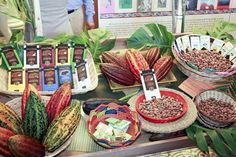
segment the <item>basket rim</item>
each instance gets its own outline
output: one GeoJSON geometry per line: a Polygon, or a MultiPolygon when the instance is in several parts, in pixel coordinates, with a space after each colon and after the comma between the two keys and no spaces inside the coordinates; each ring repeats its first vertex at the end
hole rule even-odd
{"type": "MultiPolygon", "coordinates": [[[[199,112],[204,116],[210,119],[219,123],[231,123],[236,122],[236,118],[232,120],[227,120],[221,121],[223,120],[219,120],[216,118],[214,118],[207,114],[205,114],[207,113],[199,109],[199,105],[196,101],[196,100],[199,96],[200,98],[202,94],[206,92],[217,92],[223,95],[224,96],[228,97],[229,99],[235,102],[234,98],[226,93],[218,90],[206,90],[201,92],[193,98],[195,104],[198,111],[199,112]]],[[[234,109],[235,111],[236,113],[236,108],[234,109]]],[[[234,107],[236,107],[235,105],[234,107]]]]}
{"type": "MultiPolygon", "coordinates": [[[[174,42],[172,44],[172,52],[174,56],[174,57],[178,63],[190,72],[198,75],[202,77],[205,77],[209,79],[210,78],[216,79],[216,78],[220,79],[221,78],[226,78],[233,75],[235,73],[230,73],[230,75],[224,76],[225,75],[220,75],[212,73],[210,74],[203,72],[198,71],[190,67],[180,58],[179,57],[177,53],[178,53],[176,49],[173,47],[175,47],[174,45],[177,38],[176,38],[174,42]]],[[[188,35],[184,35],[177,37],[180,38],[184,36],[201,36],[201,34],[186,34],[188,35]]],[[[215,40],[216,39],[218,38],[212,37],[210,35],[210,38],[215,40]]],[[[232,64],[231,69],[233,66],[232,64]]],[[[224,43],[226,43],[225,40],[224,43]]],[[[218,40],[220,40],[219,38],[218,40]]]]}

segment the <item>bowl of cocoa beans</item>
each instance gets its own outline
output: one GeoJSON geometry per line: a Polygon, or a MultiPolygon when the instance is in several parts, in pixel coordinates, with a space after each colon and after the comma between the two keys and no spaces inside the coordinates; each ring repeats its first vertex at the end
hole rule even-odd
{"type": "Polygon", "coordinates": [[[203,92],[196,96],[194,101],[198,110],[198,119],[200,122],[208,127],[213,128],[223,128],[229,126],[233,123],[236,122],[236,103],[234,99],[230,96],[220,91],[214,90],[209,90],[203,92]]]}
{"type": "Polygon", "coordinates": [[[207,35],[197,35],[194,34],[182,36],[177,38],[173,44],[172,49],[173,54],[176,60],[176,65],[185,75],[190,76],[198,80],[201,80],[215,82],[221,80],[225,78],[233,75],[236,71],[236,47],[230,43],[211,37],[207,35]]]}
{"type": "Polygon", "coordinates": [[[145,98],[145,95],[143,94],[139,96],[135,104],[136,109],[139,114],[146,120],[153,123],[164,123],[171,122],[177,120],[183,116],[187,111],[187,103],[185,99],[180,95],[172,91],[160,90],[161,98],[157,99],[148,100],[148,102],[145,98]]]}

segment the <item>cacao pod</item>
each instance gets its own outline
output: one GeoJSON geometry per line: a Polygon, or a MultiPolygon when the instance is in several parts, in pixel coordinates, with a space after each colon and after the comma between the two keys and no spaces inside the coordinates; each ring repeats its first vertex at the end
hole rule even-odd
{"type": "Polygon", "coordinates": [[[33,138],[25,135],[17,135],[10,137],[8,140],[8,145],[10,150],[14,156],[19,157],[44,157],[45,153],[45,148],[40,142],[33,138]]]}
{"type": "Polygon", "coordinates": [[[107,104],[112,103],[112,102],[117,104],[120,105],[125,105],[129,107],[129,104],[123,101],[115,99],[107,98],[91,98],[89,99],[84,102],[82,108],[83,106],[83,112],[84,110],[85,114],[89,115],[91,110],[93,110],[97,107],[102,104],[107,104]]]}
{"type": "Polygon", "coordinates": [[[26,104],[31,91],[35,93],[41,101],[41,97],[39,93],[35,87],[33,85],[29,84],[27,84],[29,85],[25,87],[22,97],[22,103],[21,107],[22,115],[22,121],[24,118],[24,113],[26,104]]]}
{"type": "Polygon", "coordinates": [[[150,68],[153,68],[154,65],[160,57],[160,49],[158,48],[152,48],[148,50],[145,56],[145,58],[147,62],[148,63],[150,68]]]}
{"type": "Polygon", "coordinates": [[[8,142],[7,144],[9,137],[10,139],[10,137],[15,135],[15,133],[14,133],[10,130],[0,127],[0,154],[1,154],[7,157],[13,157],[13,156],[10,151],[8,147],[8,142]]]}
{"type": "Polygon", "coordinates": [[[69,105],[70,105],[71,97],[72,93],[70,84],[69,83],[65,83],[59,87],[52,96],[46,106],[46,108],[48,115],[48,123],[50,124],[56,116],[58,116],[64,109],[66,107],[69,105]]]}
{"type": "Polygon", "coordinates": [[[126,62],[125,56],[122,56],[112,52],[106,52],[102,53],[102,58],[103,62],[107,63],[111,63],[119,66],[123,68],[123,69],[127,69],[129,67],[127,61],[126,62]]]}
{"type": "Polygon", "coordinates": [[[10,106],[0,103],[0,127],[2,127],[10,130],[17,134],[22,134],[23,132],[21,126],[22,122],[20,118],[17,114],[10,106]]]}
{"type": "Polygon", "coordinates": [[[155,72],[156,77],[158,81],[164,78],[168,73],[170,71],[173,64],[173,62],[172,57],[168,56],[163,56],[165,57],[161,57],[155,64],[153,68],[155,72]]]}
{"type": "Polygon", "coordinates": [[[134,75],[135,79],[140,83],[141,83],[140,72],[140,71],[149,70],[149,66],[147,62],[141,53],[133,49],[128,49],[130,50],[127,50],[125,55],[131,71],[134,75]]]}
{"type": "Polygon", "coordinates": [[[135,83],[135,79],[132,73],[129,71],[120,67],[120,66],[114,64],[108,63],[102,63],[101,65],[100,63],[100,68],[102,73],[109,79],[110,79],[115,82],[122,85],[133,85],[135,83]]]}
{"type": "Polygon", "coordinates": [[[25,115],[24,113],[25,118],[24,118],[22,127],[24,131],[24,134],[32,137],[40,141],[42,141],[47,130],[48,124],[47,113],[45,107],[40,101],[34,92],[30,92],[26,106],[25,111],[25,115]]]}
{"type": "Polygon", "coordinates": [[[46,148],[48,152],[52,152],[58,148],[69,139],[76,129],[79,123],[81,117],[80,112],[80,102],[75,100],[73,100],[71,105],[66,107],[52,122],[49,126],[49,127],[44,140],[43,143],[46,148]]]}

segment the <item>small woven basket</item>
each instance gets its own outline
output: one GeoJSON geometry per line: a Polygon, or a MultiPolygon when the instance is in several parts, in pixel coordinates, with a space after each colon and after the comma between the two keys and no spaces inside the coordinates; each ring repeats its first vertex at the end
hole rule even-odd
{"type": "MultiPolygon", "coordinates": [[[[235,100],[226,94],[222,92],[214,90],[209,90],[201,93],[195,97],[195,101],[194,101],[196,106],[198,110],[198,118],[199,122],[206,126],[210,128],[222,128],[227,127],[231,125],[232,125],[232,123],[236,122],[236,117],[233,119],[229,120],[225,120],[223,121],[215,118],[208,114],[204,111],[200,110],[200,109],[198,106],[200,102],[206,100],[210,98],[213,98],[219,101],[220,100],[233,106],[233,107],[236,113],[236,104],[235,100]]],[[[222,113],[223,115],[223,112],[222,113]]]]}
{"type": "MultiPolygon", "coordinates": [[[[226,71],[228,72],[224,72],[221,74],[211,73],[201,72],[187,65],[185,61],[180,57],[181,55],[181,53],[187,53],[185,52],[181,52],[175,47],[178,47],[175,42],[174,42],[172,46],[172,51],[174,56],[176,60],[176,64],[180,71],[182,71],[185,75],[196,79],[201,81],[205,81],[214,82],[222,80],[233,75],[236,71],[236,65],[232,65],[231,67],[232,68],[226,71]]],[[[180,39],[182,39],[182,37],[186,37],[195,36],[199,37],[201,35],[197,35],[193,34],[192,35],[188,35],[182,36],[177,38],[176,41],[180,39]]],[[[211,45],[215,39],[216,38],[210,37],[211,45]]],[[[235,60],[235,58],[234,58],[229,61],[235,60]]]]}
{"type": "Polygon", "coordinates": [[[114,103],[111,103],[107,105],[101,105],[96,108],[96,109],[91,111],[88,119],[87,124],[88,131],[94,140],[100,145],[106,148],[115,148],[127,146],[133,143],[141,133],[141,123],[139,119],[138,120],[138,116],[137,112],[132,111],[126,106],[121,106],[114,103]],[[112,118],[110,117],[116,118],[122,120],[126,120],[131,122],[131,123],[128,130],[127,129],[127,133],[131,135],[132,137],[130,140],[122,142],[112,142],[105,139],[99,139],[97,138],[93,135],[96,130],[97,125],[101,122],[105,124],[108,124],[108,122],[104,121],[108,118],[112,118]]]}

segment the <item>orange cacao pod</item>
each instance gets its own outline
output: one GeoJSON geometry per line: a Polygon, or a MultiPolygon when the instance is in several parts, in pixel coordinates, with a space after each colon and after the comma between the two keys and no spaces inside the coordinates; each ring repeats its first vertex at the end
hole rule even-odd
{"type": "Polygon", "coordinates": [[[127,49],[125,56],[131,71],[134,75],[135,78],[140,84],[141,80],[140,75],[140,71],[147,70],[149,70],[149,66],[147,62],[141,53],[133,49],[129,49],[128,51],[127,49]]]}
{"type": "Polygon", "coordinates": [[[152,48],[148,50],[145,56],[145,58],[147,62],[148,63],[150,68],[152,68],[157,61],[160,57],[160,49],[158,48],[152,48]]]}
{"type": "Polygon", "coordinates": [[[166,56],[162,57],[158,60],[157,61],[154,65],[153,69],[154,69],[156,77],[158,81],[164,78],[168,73],[170,71],[173,64],[173,61],[171,57],[169,56],[166,56]]]}
{"type": "Polygon", "coordinates": [[[102,53],[102,60],[106,63],[111,63],[119,66],[125,69],[127,69],[129,67],[127,62],[124,56],[121,56],[115,53],[111,52],[106,52],[102,53]]]}
{"type": "Polygon", "coordinates": [[[7,129],[0,127],[0,154],[5,156],[8,157],[13,157],[13,156],[10,151],[8,147],[8,146],[7,142],[10,137],[15,135],[16,134],[11,131],[7,129]]]}

